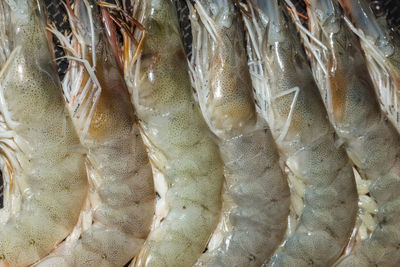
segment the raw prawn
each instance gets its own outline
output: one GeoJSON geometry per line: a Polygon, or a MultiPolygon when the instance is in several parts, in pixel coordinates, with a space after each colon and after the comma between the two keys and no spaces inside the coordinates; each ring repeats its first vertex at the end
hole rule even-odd
{"type": "Polygon", "coordinates": [[[314,75],[317,81],[328,111],[329,117],[348,154],[362,178],[369,182],[369,197],[360,198],[360,206],[363,210],[360,217],[367,229],[366,235],[357,238],[350,254],[339,262],[337,266],[398,266],[400,262],[400,251],[398,247],[400,240],[399,220],[400,216],[400,198],[397,192],[400,187],[400,138],[396,130],[380,109],[358,40],[345,21],[339,4],[331,0],[309,0],[308,12],[312,37],[310,43],[303,34],[307,49],[319,59],[311,57],[314,75]]]}
{"type": "MultiPolygon", "coordinates": [[[[165,177],[164,191],[159,193],[165,201],[166,215],[158,226],[150,234],[136,260],[132,265],[139,266],[192,266],[204,250],[219,220],[221,211],[221,196],[223,180],[223,166],[218,148],[213,140],[199,108],[193,97],[187,62],[180,35],[176,11],[171,0],[143,0],[134,2],[135,18],[145,27],[144,36],[137,46],[133,41],[130,48],[124,55],[130,54],[130,58],[125,57],[125,79],[129,87],[134,105],[149,146],[152,163],[165,177]]],[[[140,35],[144,32],[138,29],[135,35],[140,35]]]]}
{"type": "Polygon", "coordinates": [[[400,33],[396,31],[389,29],[386,19],[385,13],[378,13],[380,16],[376,18],[366,0],[339,0],[346,11],[346,13],[351,19],[355,26],[347,19],[347,22],[355,33],[360,37],[360,41],[363,49],[369,71],[377,93],[381,107],[384,110],[388,117],[400,133],[400,33]]]}
{"type": "Polygon", "coordinates": [[[286,239],[266,266],[326,266],[332,264],[339,257],[349,240],[355,223],[357,212],[357,192],[352,167],[344,149],[337,142],[333,128],[329,123],[325,109],[305,56],[293,25],[289,22],[286,9],[276,0],[256,1],[257,5],[254,11],[249,3],[251,19],[245,16],[250,42],[249,56],[258,102],[270,127],[286,165],[292,189],[292,213],[298,217],[289,231],[286,239]],[[261,59],[264,66],[259,65],[261,59]]]}
{"type": "Polygon", "coordinates": [[[51,254],[36,266],[123,266],[136,255],[150,231],[155,207],[155,194],[151,166],[137,125],[132,104],[120,69],[103,32],[98,10],[94,0],[74,0],[74,10],[67,4],[73,36],[72,40],[53,29],[69,55],[70,66],[63,81],[63,91],[74,123],[79,132],[82,144],[88,151],[88,161],[87,165],[90,181],[90,192],[87,209],[82,213],[80,222],[71,236],[51,254]]]}
{"type": "Polygon", "coordinates": [[[290,197],[287,181],[280,167],[276,145],[270,132],[262,118],[257,114],[253,97],[250,73],[248,69],[243,26],[239,12],[229,0],[220,1],[202,0],[195,2],[197,11],[191,8],[191,23],[193,35],[192,74],[202,112],[212,132],[218,137],[220,149],[225,166],[225,184],[222,217],[218,226],[212,237],[207,250],[197,261],[196,266],[259,266],[270,257],[282,241],[287,227],[287,218],[289,213],[290,197]]]}
{"type": "Polygon", "coordinates": [[[57,73],[52,60],[45,31],[46,21],[40,0],[1,0],[0,5],[0,43],[2,44],[0,60],[1,67],[0,76],[0,144],[2,172],[6,182],[4,207],[1,211],[0,250],[0,265],[23,266],[31,264],[45,256],[72,231],[77,222],[87,194],[88,185],[85,164],[85,150],[81,145],[71,119],[66,110],[57,73]]]}

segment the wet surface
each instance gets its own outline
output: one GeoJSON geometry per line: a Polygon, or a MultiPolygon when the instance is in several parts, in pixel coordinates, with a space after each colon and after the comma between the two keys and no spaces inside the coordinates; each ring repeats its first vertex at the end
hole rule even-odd
{"type": "Polygon", "coordinates": [[[4,207],[4,200],[3,196],[4,192],[4,181],[2,176],[2,172],[0,170],[0,209],[4,207]]]}

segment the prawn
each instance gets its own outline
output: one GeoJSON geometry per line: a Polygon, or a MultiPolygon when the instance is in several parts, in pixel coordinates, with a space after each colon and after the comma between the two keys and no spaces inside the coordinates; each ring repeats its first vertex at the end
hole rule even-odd
{"type": "Polygon", "coordinates": [[[366,234],[358,237],[350,249],[350,255],[346,256],[338,262],[337,266],[398,266],[400,262],[400,252],[398,246],[400,239],[399,223],[398,219],[400,215],[400,200],[397,191],[400,186],[400,138],[396,130],[381,110],[375,94],[374,87],[370,77],[356,36],[348,26],[338,3],[331,0],[308,0],[308,11],[312,37],[311,42],[305,41],[308,50],[314,49],[313,55],[320,56],[319,60],[311,59],[314,74],[327,108],[330,119],[348,154],[362,178],[368,181],[369,197],[365,196],[359,200],[362,211],[360,218],[363,222],[366,234]],[[312,40],[320,41],[320,45],[315,44],[312,40]]]}
{"type": "Polygon", "coordinates": [[[225,185],[222,218],[210,241],[207,251],[197,261],[196,266],[259,266],[270,257],[282,241],[287,227],[287,218],[289,213],[290,197],[288,184],[279,163],[279,158],[275,142],[263,119],[257,114],[253,97],[250,74],[248,69],[243,26],[239,12],[229,0],[223,1],[200,0],[195,2],[196,10],[189,4],[191,12],[191,23],[193,35],[191,71],[200,106],[207,123],[214,134],[218,137],[220,149],[225,167],[225,185]]]}
{"type": "Polygon", "coordinates": [[[370,75],[375,86],[376,92],[379,98],[379,102],[383,111],[387,114],[387,116],[394,125],[400,134],[400,33],[390,29],[387,24],[385,14],[381,14],[376,18],[367,2],[363,0],[349,0],[345,1],[339,0],[349,18],[351,18],[352,23],[346,17],[346,21],[351,28],[360,38],[361,45],[363,50],[370,75]]]}
{"type": "Polygon", "coordinates": [[[128,91],[122,73],[104,33],[97,6],[94,0],[74,0],[74,10],[67,1],[67,9],[73,34],[72,41],[52,27],[52,32],[58,37],[69,55],[70,65],[63,81],[63,91],[69,110],[84,146],[88,151],[87,155],[88,161],[87,165],[90,181],[89,203],[82,215],[79,223],[71,236],[51,254],[35,266],[123,266],[136,255],[150,231],[155,209],[155,194],[151,166],[139,131],[128,91]]]}
{"type": "Polygon", "coordinates": [[[289,20],[285,8],[276,0],[255,1],[254,9],[252,1],[248,5],[250,17],[244,16],[248,30],[250,64],[259,105],[269,125],[285,163],[292,191],[292,224],[283,244],[274,254],[267,266],[326,266],[334,263],[348,243],[355,223],[357,212],[357,191],[351,164],[346,152],[337,141],[333,128],[329,123],[325,109],[299,40],[296,35],[296,30],[289,20]]]}
{"type": "Polygon", "coordinates": [[[1,211],[0,250],[0,265],[25,266],[31,264],[50,253],[58,243],[71,233],[77,221],[87,195],[88,185],[85,164],[85,151],[80,142],[71,118],[66,110],[57,73],[54,67],[46,36],[44,9],[39,0],[1,0],[0,5],[0,38],[2,46],[0,60],[1,67],[0,76],[0,144],[2,173],[5,180],[5,205],[1,211]]]}
{"type": "Polygon", "coordinates": [[[221,196],[223,181],[223,165],[218,147],[213,139],[199,108],[193,97],[187,62],[180,35],[176,11],[171,0],[142,0],[133,2],[133,16],[146,30],[136,29],[134,35],[141,41],[137,43],[125,37],[124,52],[125,79],[131,94],[131,99],[134,105],[149,148],[150,156],[153,166],[159,170],[165,178],[162,185],[163,191],[159,193],[165,204],[165,215],[157,226],[153,229],[136,259],[131,265],[138,266],[191,266],[203,252],[211,235],[218,223],[221,213],[221,196]]]}

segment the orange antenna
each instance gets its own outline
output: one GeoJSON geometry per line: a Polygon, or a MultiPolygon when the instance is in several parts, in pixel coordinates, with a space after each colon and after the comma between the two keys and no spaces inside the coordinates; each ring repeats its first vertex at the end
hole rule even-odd
{"type": "MultiPolygon", "coordinates": [[[[300,17],[306,20],[308,20],[308,17],[305,15],[301,13],[296,11],[296,14],[300,17]]],[[[293,12],[291,13],[295,12],[289,7],[287,7],[288,11],[293,12]]]]}

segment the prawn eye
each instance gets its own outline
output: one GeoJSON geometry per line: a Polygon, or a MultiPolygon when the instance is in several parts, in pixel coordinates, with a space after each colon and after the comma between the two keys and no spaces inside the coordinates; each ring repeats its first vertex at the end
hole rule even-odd
{"type": "Polygon", "coordinates": [[[379,17],[385,15],[386,12],[382,1],[379,1],[375,0],[370,3],[370,6],[375,15],[375,16],[379,17]]]}

